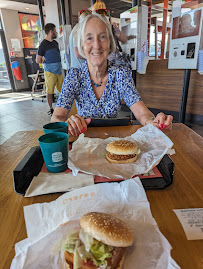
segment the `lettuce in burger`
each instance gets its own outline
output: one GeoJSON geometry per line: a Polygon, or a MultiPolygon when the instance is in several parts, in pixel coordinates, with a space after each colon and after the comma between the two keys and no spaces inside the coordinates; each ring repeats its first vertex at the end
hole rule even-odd
{"type": "Polygon", "coordinates": [[[123,259],[125,248],[133,244],[133,236],[132,232],[128,226],[121,220],[111,215],[104,213],[95,212],[91,212],[86,214],[81,217],[80,222],[81,230],[78,232],[74,232],[67,236],[66,241],[64,245],[64,256],[66,263],[67,269],[118,269],[122,268],[123,259]]]}

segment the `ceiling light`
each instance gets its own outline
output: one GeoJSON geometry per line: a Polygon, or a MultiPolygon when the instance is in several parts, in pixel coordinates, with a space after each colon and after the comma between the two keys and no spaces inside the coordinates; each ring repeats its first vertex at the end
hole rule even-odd
{"type": "Polygon", "coordinates": [[[26,10],[29,10],[31,8],[27,7],[26,6],[26,10]]]}

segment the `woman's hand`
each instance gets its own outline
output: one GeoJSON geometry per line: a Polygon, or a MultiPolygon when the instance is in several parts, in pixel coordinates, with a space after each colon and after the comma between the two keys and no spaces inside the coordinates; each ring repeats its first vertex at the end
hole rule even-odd
{"type": "Polygon", "coordinates": [[[68,127],[68,131],[69,135],[78,136],[82,133],[86,131],[87,129],[87,125],[90,123],[91,119],[89,118],[85,119],[79,115],[78,114],[74,114],[76,115],[72,115],[66,122],[70,125],[68,127]]]}
{"type": "Polygon", "coordinates": [[[130,108],[133,113],[135,117],[143,126],[148,124],[152,124],[156,127],[163,131],[172,129],[172,124],[173,116],[169,115],[165,115],[164,113],[158,113],[156,117],[155,118],[151,111],[149,111],[149,110],[143,102],[144,101],[140,101],[138,102],[133,104],[130,108]]]}
{"type": "MultiPolygon", "coordinates": [[[[171,130],[172,128],[172,124],[173,116],[171,115],[165,115],[164,113],[160,112],[160,114],[159,112],[153,121],[152,124],[157,127],[161,130],[165,131],[166,130],[171,130]]],[[[148,121],[147,124],[149,123],[148,121]]]]}

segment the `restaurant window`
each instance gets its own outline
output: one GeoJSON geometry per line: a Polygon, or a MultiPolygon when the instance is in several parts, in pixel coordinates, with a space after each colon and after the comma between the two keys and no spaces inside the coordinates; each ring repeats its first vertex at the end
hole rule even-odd
{"type": "MultiPolygon", "coordinates": [[[[154,25],[151,25],[150,28],[150,39],[149,52],[149,56],[155,56],[155,41],[156,43],[155,36],[155,32],[156,30],[154,25]]],[[[161,54],[161,49],[162,31],[162,26],[158,26],[157,31],[158,29],[157,36],[157,51],[159,57],[161,54]]],[[[168,40],[170,37],[170,28],[167,28],[165,39],[165,45],[164,50],[165,48],[164,57],[165,59],[166,57],[166,53],[168,44],[168,40]]]]}
{"type": "MultiPolygon", "coordinates": [[[[149,56],[153,57],[156,56],[155,49],[157,46],[157,59],[160,58],[161,54],[162,33],[163,17],[163,15],[161,11],[160,17],[153,17],[151,18],[150,33],[149,52],[149,56]]],[[[170,24],[171,17],[169,16],[167,16],[165,34],[164,56],[164,59],[167,58],[167,52],[169,49],[170,32],[171,22],[170,24]]]]}
{"type": "Polygon", "coordinates": [[[40,19],[38,15],[27,14],[23,13],[19,13],[19,17],[21,28],[23,41],[24,43],[24,48],[38,48],[39,44],[39,35],[41,28],[40,19]]]}

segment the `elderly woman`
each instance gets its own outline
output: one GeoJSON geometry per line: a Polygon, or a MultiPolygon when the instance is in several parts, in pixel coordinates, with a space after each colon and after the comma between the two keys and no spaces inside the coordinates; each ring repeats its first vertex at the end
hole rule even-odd
{"type": "Polygon", "coordinates": [[[173,116],[160,113],[155,117],[148,109],[143,102],[136,89],[132,77],[131,70],[126,67],[119,67],[106,60],[108,55],[115,50],[115,44],[110,25],[106,19],[100,15],[96,14],[87,15],[79,24],[78,37],[78,50],[81,56],[85,57],[88,60],[79,68],[73,68],[69,69],[63,84],[59,98],[51,120],[52,122],[61,121],[66,121],[69,125],[69,134],[77,136],[87,130],[87,126],[90,122],[92,118],[111,118],[116,116],[121,107],[123,99],[136,118],[142,125],[151,124],[161,129],[168,130],[172,129],[172,124],[173,116]],[[70,110],[75,99],[78,114],[68,117],[70,110]]]}

